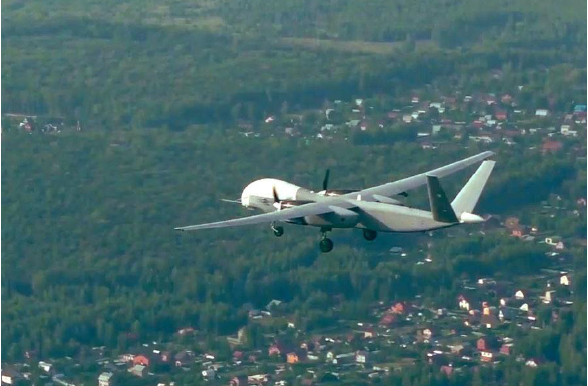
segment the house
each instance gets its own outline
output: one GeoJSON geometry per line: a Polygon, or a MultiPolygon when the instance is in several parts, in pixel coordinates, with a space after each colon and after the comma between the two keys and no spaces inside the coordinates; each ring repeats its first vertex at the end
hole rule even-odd
{"type": "Polygon", "coordinates": [[[422,334],[425,338],[430,339],[433,335],[433,330],[430,328],[425,328],[424,330],[423,328],[422,334]]]}
{"type": "Polygon", "coordinates": [[[193,352],[189,350],[183,350],[179,352],[174,356],[174,363],[176,367],[185,367],[194,356],[193,352]]]}
{"type": "Polygon", "coordinates": [[[138,364],[128,369],[128,372],[138,377],[144,378],[147,374],[147,367],[143,365],[138,364]]]}
{"type": "Polygon", "coordinates": [[[506,111],[497,111],[495,114],[495,118],[502,121],[507,120],[507,115],[506,111]]]}
{"type": "Polygon", "coordinates": [[[491,285],[495,285],[496,283],[496,281],[490,278],[481,278],[477,280],[477,284],[483,286],[491,285]]]}
{"type": "Polygon", "coordinates": [[[486,303],[483,307],[483,315],[496,315],[497,311],[496,307],[492,306],[490,306],[487,304],[486,303]]]}
{"type": "Polygon", "coordinates": [[[565,248],[565,246],[563,242],[559,236],[554,236],[550,237],[546,237],[545,239],[545,243],[551,246],[553,246],[557,249],[561,250],[565,248]]]}
{"type": "Polygon", "coordinates": [[[480,337],[476,342],[476,348],[481,351],[491,351],[496,350],[499,346],[497,337],[491,336],[480,337]]]}
{"type": "Polygon", "coordinates": [[[333,364],[341,364],[350,363],[354,361],[355,359],[355,355],[354,351],[349,353],[341,354],[335,356],[332,361],[333,364]]]}
{"type": "Polygon", "coordinates": [[[565,274],[560,277],[560,285],[570,286],[570,279],[569,275],[565,274]]]}
{"type": "Polygon", "coordinates": [[[346,123],[346,125],[352,128],[357,127],[359,125],[360,121],[361,120],[353,119],[355,120],[351,120],[346,123]]]}
{"type": "Polygon", "coordinates": [[[570,136],[574,137],[578,134],[576,130],[572,130],[570,125],[562,125],[560,128],[560,133],[565,136],[570,136]]]}
{"type": "Polygon", "coordinates": [[[556,152],[562,149],[563,145],[560,141],[547,140],[543,142],[542,147],[542,151],[544,154],[548,152],[556,152]]]}
{"type": "Polygon", "coordinates": [[[142,365],[148,367],[150,363],[150,359],[145,355],[136,355],[133,359],[132,361],[133,365],[142,365]]]}
{"type": "Polygon", "coordinates": [[[334,129],[335,127],[335,125],[333,124],[326,124],[322,126],[320,130],[321,132],[324,131],[330,131],[334,129]]]}
{"type": "Polygon", "coordinates": [[[501,101],[503,104],[507,104],[507,105],[511,103],[513,98],[512,97],[510,94],[505,94],[501,96],[501,101]]]}
{"type": "Polygon", "coordinates": [[[383,327],[388,327],[392,325],[396,322],[397,318],[395,314],[388,312],[381,317],[381,318],[379,322],[379,325],[383,327]]]}
{"type": "Polygon", "coordinates": [[[511,235],[514,237],[522,238],[525,234],[525,231],[523,227],[519,226],[511,230],[511,235]]]}
{"type": "Polygon", "coordinates": [[[109,372],[104,372],[100,374],[98,378],[98,382],[99,386],[112,386],[114,385],[113,380],[113,373],[109,372]]]}
{"type": "Polygon", "coordinates": [[[485,135],[473,136],[469,135],[469,139],[473,140],[474,142],[491,143],[494,141],[492,137],[490,135],[484,134],[485,135]]]}
{"type": "Polygon", "coordinates": [[[273,299],[265,306],[266,311],[267,310],[270,311],[274,308],[279,307],[282,302],[281,300],[273,299]]]}
{"type": "Polygon", "coordinates": [[[448,377],[452,375],[453,371],[453,367],[450,365],[444,365],[440,367],[440,371],[443,373],[448,377]]]}
{"type": "Polygon", "coordinates": [[[501,354],[506,355],[511,355],[512,351],[513,344],[511,343],[504,343],[501,347],[499,351],[501,354]]]}
{"type": "Polygon", "coordinates": [[[191,327],[186,327],[188,328],[183,328],[177,331],[178,334],[183,336],[185,335],[189,335],[194,333],[195,331],[195,329],[191,327]]]}
{"type": "Polygon", "coordinates": [[[369,352],[360,350],[356,352],[355,357],[355,361],[358,363],[366,364],[369,360],[369,352]]]}
{"type": "Polygon", "coordinates": [[[396,119],[398,116],[398,112],[394,111],[392,111],[387,113],[387,117],[390,119],[396,119]]]}
{"type": "Polygon", "coordinates": [[[507,229],[512,230],[520,227],[520,220],[516,217],[509,217],[505,219],[504,224],[504,225],[507,229]]]}
{"type": "Polygon", "coordinates": [[[499,321],[495,315],[485,314],[484,313],[479,323],[489,329],[497,327],[499,325],[499,321]]]}
{"type": "Polygon", "coordinates": [[[554,299],[555,301],[555,292],[557,291],[551,290],[547,290],[543,299],[543,302],[547,304],[551,303],[554,299]]]}
{"type": "Polygon", "coordinates": [[[1,372],[1,382],[2,384],[13,385],[25,378],[20,374],[20,373],[12,369],[8,368],[4,368],[1,372]]]}
{"type": "Polygon", "coordinates": [[[540,363],[540,361],[536,358],[531,358],[525,362],[525,365],[530,367],[537,368],[540,363]]]}
{"type": "Polygon", "coordinates": [[[248,384],[251,385],[263,385],[267,384],[270,380],[270,375],[268,374],[255,374],[247,377],[248,384]]]}
{"type": "Polygon", "coordinates": [[[286,346],[282,343],[281,342],[277,342],[269,347],[268,350],[268,354],[269,356],[276,355],[285,355],[286,352],[289,351],[286,346]]]}
{"type": "Polygon", "coordinates": [[[372,338],[376,336],[376,332],[372,329],[366,329],[364,332],[364,338],[372,338]]]}
{"type": "Polygon", "coordinates": [[[521,291],[523,290],[517,290],[514,295],[515,299],[520,300],[524,299],[525,297],[523,292],[521,291]]]}
{"type": "Polygon", "coordinates": [[[244,386],[248,385],[248,379],[247,375],[241,375],[233,377],[229,382],[229,385],[232,386],[244,386]]]}
{"type": "Polygon", "coordinates": [[[42,361],[41,360],[38,364],[38,367],[44,371],[44,372],[49,374],[53,374],[53,365],[49,363],[42,361]]]}
{"type": "Polygon", "coordinates": [[[295,351],[287,353],[287,363],[292,364],[297,363],[306,359],[306,350],[302,350],[300,349],[295,351]]]}
{"type": "Polygon", "coordinates": [[[541,117],[545,117],[549,115],[549,110],[545,109],[537,109],[535,113],[535,116],[541,117]]]}
{"type": "Polygon", "coordinates": [[[236,361],[242,360],[243,356],[243,352],[241,351],[235,350],[237,351],[234,351],[232,356],[234,360],[238,360],[236,361]]]}
{"type": "Polygon", "coordinates": [[[481,361],[488,362],[492,362],[494,358],[494,353],[489,351],[480,351],[480,353],[481,361]]]}
{"type": "Polygon", "coordinates": [[[437,330],[435,328],[431,327],[427,327],[417,332],[417,335],[427,340],[430,340],[433,336],[437,334],[437,330]]]}
{"type": "Polygon", "coordinates": [[[203,377],[203,378],[208,379],[214,379],[216,375],[216,371],[213,369],[206,369],[201,372],[203,377]]]}
{"type": "Polygon", "coordinates": [[[308,353],[307,354],[307,359],[311,361],[318,361],[320,359],[318,355],[314,353],[310,352],[308,353]]]}
{"type": "Polygon", "coordinates": [[[469,301],[462,295],[459,295],[458,300],[458,304],[460,309],[466,310],[469,311],[471,306],[469,301]]]}
{"type": "Polygon", "coordinates": [[[405,314],[409,312],[412,308],[412,307],[409,303],[403,302],[398,302],[390,308],[391,311],[396,314],[405,314]]]}
{"type": "Polygon", "coordinates": [[[459,343],[461,344],[449,345],[447,346],[452,354],[460,355],[464,350],[465,347],[464,344],[459,343]]]}

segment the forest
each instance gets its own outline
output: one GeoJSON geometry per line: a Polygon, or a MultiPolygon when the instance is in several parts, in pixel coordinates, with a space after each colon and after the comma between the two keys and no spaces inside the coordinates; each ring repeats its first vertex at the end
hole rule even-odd
{"type": "MultiPolygon", "coordinates": [[[[365,97],[384,93],[397,96],[442,76],[458,75],[474,87],[480,73],[493,69],[505,69],[516,73],[519,81],[532,76],[534,70],[563,64],[585,71],[586,19],[576,9],[586,7],[580,0],[569,1],[564,8],[548,0],[489,3],[482,1],[453,1],[437,0],[433,2],[374,1],[358,10],[357,2],[338,0],[319,2],[300,0],[293,3],[248,1],[150,2],[148,7],[140,1],[85,1],[83,6],[75,1],[32,1],[8,0],[3,5],[3,86],[2,110],[8,112],[64,117],[72,122],[81,121],[85,126],[104,130],[164,127],[178,131],[192,124],[258,119],[280,110],[285,102],[291,110],[321,105],[325,100],[348,99],[360,94],[365,97]],[[380,54],[377,48],[367,53],[354,47],[388,43],[380,54]],[[339,43],[319,49],[308,47],[307,40],[339,43]]],[[[558,95],[569,93],[568,87],[558,87],[558,95]]],[[[550,84],[543,95],[550,95],[553,88],[550,84]]]]}
{"type": "MultiPolygon", "coordinates": [[[[321,109],[356,98],[396,102],[416,90],[453,90],[474,95],[485,88],[504,94],[519,84],[519,108],[570,111],[570,104],[586,103],[586,1],[570,0],[563,4],[546,0],[429,0],[317,1],[145,0],[7,0],[2,2],[2,112],[62,120],[68,128],[80,124],[82,131],[65,130],[58,135],[24,132],[2,115],[2,360],[15,362],[32,349],[42,358],[83,357],[90,346],[104,346],[119,354],[145,340],[168,341],[178,329],[190,326],[210,336],[209,349],[226,354],[226,341],[213,338],[233,334],[248,323],[248,310],[278,298],[306,333],[367,312],[368,304],[423,297],[426,304],[445,305],[455,301],[464,281],[486,276],[502,279],[537,273],[548,264],[546,245],[519,242],[500,231],[455,233],[380,237],[369,245],[353,230],[333,233],[336,249],[326,256],[317,250],[318,230],[287,225],[284,237],[275,239],[269,226],[180,234],[173,227],[246,215],[242,208],[219,201],[223,198],[236,199],[249,181],[270,176],[311,188],[319,188],[326,168],[330,168],[333,188],[366,187],[421,172],[488,149],[496,151],[497,168],[476,211],[503,217],[513,216],[567,239],[586,239],[586,215],[546,217],[539,208],[558,199],[571,204],[586,193],[586,162],[567,145],[563,152],[541,154],[528,139],[518,139],[520,147],[449,140],[433,152],[422,151],[414,131],[398,126],[326,141],[275,136],[257,123],[274,113],[286,116],[303,112],[302,133],[316,133],[321,109]],[[433,263],[418,267],[387,253],[394,245],[417,251],[433,239],[437,248],[433,263]],[[244,122],[261,137],[244,137],[237,132],[244,122]],[[501,79],[488,79],[490,71],[501,71],[501,79]]],[[[586,381],[586,246],[572,244],[569,249],[575,272],[572,306],[555,323],[545,322],[543,331],[512,332],[518,340],[517,355],[547,357],[547,363],[534,372],[511,359],[496,367],[464,372],[449,378],[425,365],[382,380],[389,385],[576,385],[586,381]]],[[[451,197],[469,176],[467,171],[442,182],[451,197]]],[[[424,190],[408,196],[408,203],[427,208],[424,190]]],[[[185,374],[184,385],[201,383],[185,374]]]]}
{"type": "MultiPolygon", "coordinates": [[[[536,271],[545,264],[545,248],[511,240],[499,234],[443,240],[443,234],[439,234],[439,258],[428,268],[416,270],[395,259],[382,258],[382,253],[396,243],[421,243],[419,236],[393,236],[365,246],[356,232],[344,231],[333,233],[338,246],[330,255],[321,255],[316,248],[318,232],[289,225],[285,237],[279,240],[262,227],[187,234],[173,233],[174,226],[239,216],[242,212],[218,199],[238,196],[247,182],[263,176],[277,176],[307,187],[318,186],[323,175],[316,165],[333,167],[333,184],[340,186],[370,186],[455,160],[476,149],[461,150],[458,145],[435,153],[435,158],[419,157],[419,162],[412,161],[421,150],[411,143],[399,142],[385,146],[359,146],[343,142],[327,144],[234,136],[229,140],[212,128],[201,132],[148,131],[123,133],[95,132],[72,133],[60,137],[11,133],[3,137],[3,222],[11,226],[3,226],[3,356],[16,358],[32,347],[50,356],[73,355],[82,344],[127,347],[123,337],[129,330],[141,337],[164,338],[187,324],[219,335],[232,333],[247,321],[246,303],[261,307],[273,299],[287,300],[289,308],[306,317],[308,330],[336,316],[321,311],[334,295],[342,295],[349,311],[361,313],[361,305],[378,300],[404,299],[421,293],[441,303],[457,297],[459,278],[536,271]]],[[[505,150],[498,155],[498,169],[479,208],[479,213],[512,214],[526,212],[526,208],[549,198],[552,193],[572,198],[586,187],[585,168],[572,157],[546,157],[531,153],[515,158],[505,150]]],[[[541,225],[566,237],[581,237],[586,231],[585,217],[543,221],[541,225]]],[[[468,173],[446,180],[447,192],[455,192],[468,173]]],[[[585,281],[585,261],[582,248],[573,252],[585,281]]],[[[580,280],[576,289],[577,296],[586,296],[580,280]]],[[[415,205],[425,204],[416,194],[415,205]]]]}

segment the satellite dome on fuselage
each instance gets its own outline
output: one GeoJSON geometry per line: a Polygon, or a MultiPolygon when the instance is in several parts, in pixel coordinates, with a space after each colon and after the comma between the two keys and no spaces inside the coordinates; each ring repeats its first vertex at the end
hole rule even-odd
{"type": "Polygon", "coordinates": [[[275,190],[280,200],[297,200],[297,194],[302,188],[293,184],[281,180],[270,178],[265,178],[254,181],[246,186],[241,195],[241,201],[242,205],[247,207],[252,206],[257,206],[257,200],[267,201],[269,199],[273,204],[273,191],[275,190]]]}

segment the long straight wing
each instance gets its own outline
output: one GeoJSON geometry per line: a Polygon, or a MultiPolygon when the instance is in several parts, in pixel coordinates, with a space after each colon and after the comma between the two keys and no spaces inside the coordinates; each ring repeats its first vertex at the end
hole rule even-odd
{"type": "Polygon", "coordinates": [[[492,156],[495,153],[487,151],[453,163],[427,172],[396,181],[359,191],[351,194],[345,195],[346,198],[354,198],[361,194],[361,200],[369,199],[376,195],[386,196],[388,197],[408,191],[427,184],[427,176],[431,176],[439,178],[452,174],[492,156]]]}
{"type": "Polygon", "coordinates": [[[347,208],[352,206],[348,202],[344,201],[339,202],[336,198],[322,202],[310,203],[273,212],[235,219],[204,224],[174,228],[177,230],[188,231],[203,229],[220,228],[229,227],[251,225],[276,221],[284,221],[311,215],[318,215],[328,213],[334,210],[330,208],[336,201],[338,206],[347,208]]]}

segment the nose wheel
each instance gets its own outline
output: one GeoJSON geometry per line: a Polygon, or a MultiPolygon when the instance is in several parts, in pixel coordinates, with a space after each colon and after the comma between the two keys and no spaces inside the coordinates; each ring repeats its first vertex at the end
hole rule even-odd
{"type": "Polygon", "coordinates": [[[276,226],[275,223],[272,223],[271,227],[273,232],[276,237],[281,237],[284,233],[284,228],[281,226],[276,226]]]}
{"type": "Polygon", "coordinates": [[[365,240],[369,241],[373,241],[377,236],[377,232],[372,230],[366,229],[364,229],[363,232],[363,236],[365,240]]]}
{"type": "Polygon", "coordinates": [[[334,245],[331,239],[330,239],[326,236],[327,230],[325,229],[321,229],[322,238],[319,244],[319,249],[320,247],[321,252],[326,253],[330,252],[333,248],[334,245]]]}

